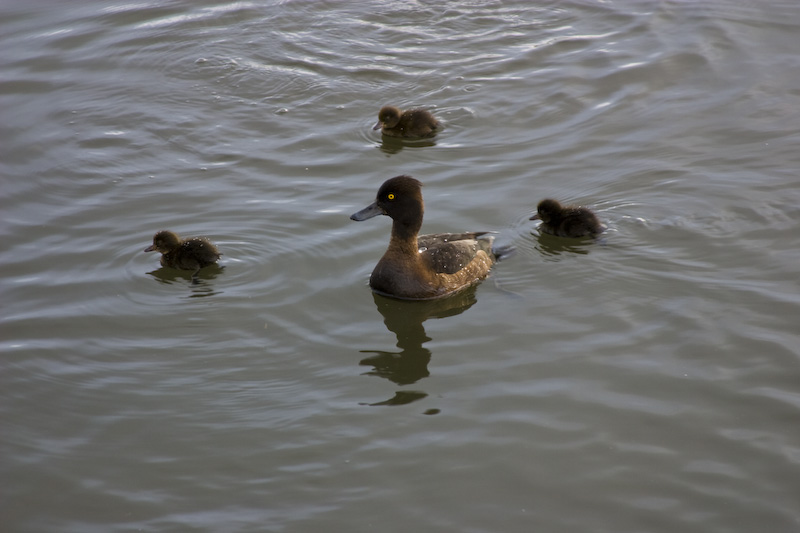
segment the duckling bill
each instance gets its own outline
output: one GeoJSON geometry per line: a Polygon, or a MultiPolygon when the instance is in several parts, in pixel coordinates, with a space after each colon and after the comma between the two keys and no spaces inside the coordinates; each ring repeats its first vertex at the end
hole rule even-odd
{"type": "Polygon", "coordinates": [[[498,257],[492,249],[493,236],[482,237],[489,232],[450,233],[418,235],[423,220],[424,206],[421,190],[422,182],[405,175],[392,178],[383,183],[373,203],[350,216],[351,220],[362,221],[380,215],[387,215],[393,220],[389,246],[370,276],[370,287],[377,293],[401,299],[422,300],[440,298],[464,289],[486,278],[498,257]]]}
{"type": "Polygon", "coordinates": [[[381,108],[378,115],[378,121],[373,128],[373,130],[381,129],[382,134],[393,137],[414,138],[419,138],[432,136],[440,126],[440,122],[427,110],[419,108],[402,111],[398,107],[388,105],[381,108]]]}
{"type": "Polygon", "coordinates": [[[596,216],[592,211],[585,207],[573,205],[563,206],[556,200],[548,198],[541,201],[537,206],[537,212],[529,220],[541,220],[543,224],[539,225],[541,231],[555,236],[572,238],[593,237],[601,233],[606,229],[604,225],[600,223],[596,216]]]}
{"type": "Polygon", "coordinates": [[[163,230],[155,234],[153,238],[153,244],[145,249],[144,252],[151,252],[156,251],[162,254],[160,261],[162,266],[182,270],[194,270],[192,277],[196,276],[201,268],[215,264],[222,255],[214,244],[204,237],[196,237],[183,240],[175,232],[163,230]]]}

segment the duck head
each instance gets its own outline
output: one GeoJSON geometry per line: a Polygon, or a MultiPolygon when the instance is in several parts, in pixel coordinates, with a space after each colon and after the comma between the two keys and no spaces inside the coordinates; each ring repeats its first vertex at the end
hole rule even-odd
{"type": "Polygon", "coordinates": [[[399,124],[402,113],[401,110],[396,107],[386,105],[379,110],[378,121],[373,128],[374,131],[383,127],[389,129],[393,128],[399,124]]]}
{"type": "Polygon", "coordinates": [[[543,199],[537,206],[537,213],[530,217],[530,220],[541,220],[546,224],[547,224],[560,214],[563,208],[557,200],[551,199],[543,199]]]}
{"type": "Polygon", "coordinates": [[[395,226],[415,235],[421,226],[424,212],[424,205],[421,191],[422,183],[411,176],[402,175],[389,179],[382,184],[377,194],[376,200],[372,204],[350,216],[351,220],[362,221],[380,215],[386,215],[392,218],[395,226]]]}
{"type": "Polygon", "coordinates": [[[175,232],[164,230],[155,234],[153,238],[153,244],[145,249],[144,252],[150,252],[157,251],[161,253],[167,253],[179,247],[181,242],[180,238],[175,232]]]}

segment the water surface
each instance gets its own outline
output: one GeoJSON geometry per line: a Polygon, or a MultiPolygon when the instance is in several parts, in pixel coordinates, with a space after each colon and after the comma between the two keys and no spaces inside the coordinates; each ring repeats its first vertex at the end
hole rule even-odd
{"type": "Polygon", "coordinates": [[[0,10],[0,175],[3,203],[0,289],[2,530],[12,532],[230,531],[703,532],[797,531],[800,526],[800,336],[799,332],[800,116],[799,6],[794,2],[455,2],[91,2],[3,4],[0,10]],[[366,280],[388,242],[390,221],[383,217],[355,224],[347,216],[371,202],[381,182],[402,173],[425,182],[425,232],[491,230],[518,250],[482,284],[454,298],[428,303],[399,302],[370,294],[366,280]],[[219,268],[203,270],[198,284],[142,251],[160,228],[210,237],[225,253],[219,268]],[[597,244],[541,236],[529,216],[540,198],[590,205],[610,228],[597,244]],[[428,142],[385,141],[370,128],[386,103],[429,108],[446,123],[443,132],[428,142]]]}

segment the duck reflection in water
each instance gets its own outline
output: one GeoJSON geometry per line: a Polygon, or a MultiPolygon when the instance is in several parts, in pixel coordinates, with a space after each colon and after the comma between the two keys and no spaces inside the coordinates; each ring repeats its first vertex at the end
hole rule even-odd
{"type": "Polygon", "coordinates": [[[146,273],[154,278],[160,283],[165,284],[171,284],[188,281],[191,293],[189,298],[197,298],[217,295],[221,293],[217,289],[216,291],[212,282],[217,276],[223,272],[224,267],[216,264],[204,268],[200,274],[194,275],[188,271],[175,269],[167,267],[163,267],[146,273]]]}
{"type": "Polygon", "coordinates": [[[587,246],[594,243],[595,239],[591,238],[577,239],[564,239],[545,233],[540,233],[536,238],[538,243],[536,247],[542,255],[551,257],[554,261],[560,254],[581,254],[585,255],[589,254],[591,247],[587,246]]]}
{"type": "Polygon", "coordinates": [[[389,155],[397,154],[405,148],[419,148],[436,146],[436,142],[433,138],[419,139],[404,139],[396,137],[383,136],[379,147],[381,151],[389,155]]]}
{"type": "MultiPolygon", "coordinates": [[[[398,300],[373,293],[373,297],[378,310],[384,318],[384,324],[396,336],[399,352],[394,352],[375,350],[365,350],[361,353],[375,354],[360,361],[360,365],[373,367],[366,375],[379,376],[399,385],[410,385],[430,375],[428,368],[432,353],[423,345],[430,340],[423,326],[423,322],[429,318],[443,318],[460,314],[467,310],[477,301],[475,295],[476,285],[454,295],[435,300],[419,301],[398,300]]],[[[405,390],[397,392],[391,399],[369,405],[400,405],[407,404],[426,397],[427,393],[419,391],[405,390]]]]}

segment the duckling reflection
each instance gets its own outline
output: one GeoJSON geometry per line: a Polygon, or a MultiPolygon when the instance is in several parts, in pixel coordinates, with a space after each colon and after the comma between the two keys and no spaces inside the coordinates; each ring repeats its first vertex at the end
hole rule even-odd
{"type": "Polygon", "coordinates": [[[545,233],[541,233],[536,237],[537,241],[536,249],[544,255],[554,259],[558,256],[565,253],[570,253],[588,255],[591,248],[588,244],[593,244],[596,240],[592,238],[574,239],[567,240],[545,233]]]}
{"type": "MultiPolygon", "coordinates": [[[[423,344],[431,340],[427,335],[422,323],[429,318],[443,318],[460,314],[467,310],[477,301],[475,295],[477,287],[473,286],[455,295],[436,300],[422,301],[413,301],[399,300],[372,293],[377,308],[383,317],[385,326],[396,335],[399,352],[367,350],[361,352],[375,354],[360,361],[360,365],[373,367],[366,375],[380,376],[399,385],[410,385],[430,375],[428,368],[432,353],[423,344]]],[[[416,391],[398,391],[394,398],[370,405],[398,405],[415,401],[425,397],[427,393],[416,391]]]]}
{"type": "Polygon", "coordinates": [[[433,138],[411,139],[406,139],[395,137],[383,136],[379,147],[381,151],[389,155],[393,155],[398,153],[406,147],[412,148],[431,147],[436,146],[436,142],[433,138]]]}
{"type": "Polygon", "coordinates": [[[223,272],[224,267],[216,264],[204,268],[200,274],[196,275],[188,271],[162,267],[146,273],[162,284],[172,284],[181,281],[186,281],[190,282],[192,293],[191,297],[197,297],[210,296],[218,293],[210,282],[223,272]]]}

